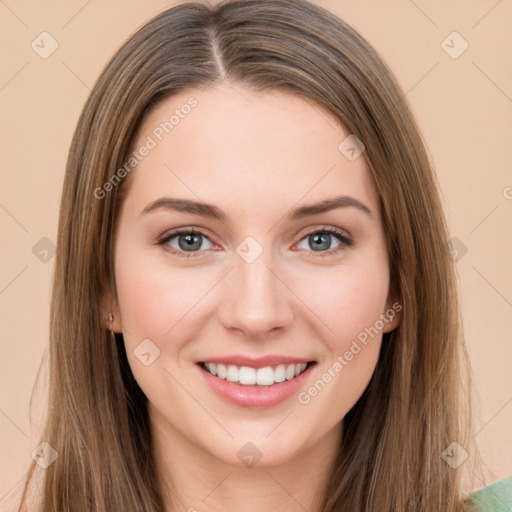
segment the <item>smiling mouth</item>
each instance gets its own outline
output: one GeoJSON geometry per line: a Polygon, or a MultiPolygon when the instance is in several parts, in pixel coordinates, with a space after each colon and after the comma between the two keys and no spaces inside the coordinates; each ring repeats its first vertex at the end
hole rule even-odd
{"type": "Polygon", "coordinates": [[[292,380],[300,375],[310,367],[316,364],[316,361],[309,361],[308,363],[271,365],[260,368],[255,368],[248,366],[240,366],[229,364],[213,363],[204,361],[198,363],[201,368],[210,374],[220,379],[239,384],[243,386],[264,387],[272,386],[283,382],[292,380]]]}

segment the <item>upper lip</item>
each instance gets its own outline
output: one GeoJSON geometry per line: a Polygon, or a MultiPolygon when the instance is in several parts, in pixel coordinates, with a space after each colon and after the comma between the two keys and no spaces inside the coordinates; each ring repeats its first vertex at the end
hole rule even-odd
{"type": "Polygon", "coordinates": [[[196,362],[198,363],[205,362],[211,363],[230,364],[241,367],[243,366],[255,368],[260,368],[282,364],[298,364],[307,363],[313,361],[312,359],[308,359],[281,355],[268,355],[263,357],[255,358],[242,355],[228,355],[230,356],[208,357],[196,362]]]}

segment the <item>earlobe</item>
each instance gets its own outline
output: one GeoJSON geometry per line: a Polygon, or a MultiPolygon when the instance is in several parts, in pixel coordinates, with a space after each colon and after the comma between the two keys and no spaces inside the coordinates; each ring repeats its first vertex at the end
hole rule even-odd
{"type": "MultiPolygon", "coordinates": [[[[121,318],[112,311],[104,314],[103,323],[106,329],[110,330],[114,333],[122,333],[122,325],[120,319],[121,318]]],[[[111,308],[114,309],[116,308],[111,308]]]]}
{"type": "Polygon", "coordinates": [[[401,301],[391,299],[386,304],[386,311],[384,312],[385,320],[385,325],[382,331],[386,333],[392,331],[398,327],[402,320],[403,312],[403,306],[401,301]]]}
{"type": "Polygon", "coordinates": [[[113,302],[109,291],[104,292],[100,301],[100,306],[102,313],[102,323],[105,328],[115,333],[122,333],[122,325],[120,316],[119,309],[113,302]]]}

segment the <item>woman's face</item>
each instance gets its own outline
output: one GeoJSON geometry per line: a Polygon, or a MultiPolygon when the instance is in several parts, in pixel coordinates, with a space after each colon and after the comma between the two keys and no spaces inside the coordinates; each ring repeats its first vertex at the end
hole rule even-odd
{"type": "Polygon", "coordinates": [[[401,307],[389,297],[389,267],[376,190],[361,149],[328,112],[306,100],[283,92],[258,93],[225,83],[215,89],[185,91],[163,102],[145,118],[134,147],[137,165],[131,170],[129,188],[121,210],[115,242],[115,274],[119,303],[114,309],[114,330],[123,332],[131,372],[148,398],[152,424],[165,437],[231,464],[275,465],[303,454],[339,432],[340,422],[366,389],[377,362],[383,332],[395,329],[401,307]],[[213,363],[209,373],[202,363],[213,363]]]}

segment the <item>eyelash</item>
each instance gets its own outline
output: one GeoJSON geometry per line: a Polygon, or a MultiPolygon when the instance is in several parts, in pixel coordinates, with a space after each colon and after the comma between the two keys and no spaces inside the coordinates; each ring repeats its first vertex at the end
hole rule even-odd
{"type": "MultiPolygon", "coordinates": [[[[325,234],[334,235],[340,241],[340,245],[334,249],[319,252],[309,251],[316,254],[309,256],[314,258],[319,257],[323,257],[335,254],[341,250],[354,245],[354,243],[343,231],[330,227],[324,226],[320,228],[313,229],[305,233],[299,242],[308,236],[314,234],[325,234]]],[[[170,248],[167,244],[171,239],[179,235],[190,234],[200,235],[210,240],[209,236],[204,232],[196,228],[189,228],[185,229],[179,229],[171,232],[164,235],[158,240],[157,245],[162,246],[164,250],[172,253],[179,257],[189,258],[198,256],[197,252],[204,252],[202,251],[192,252],[178,251],[173,248],[170,248]]]]}

